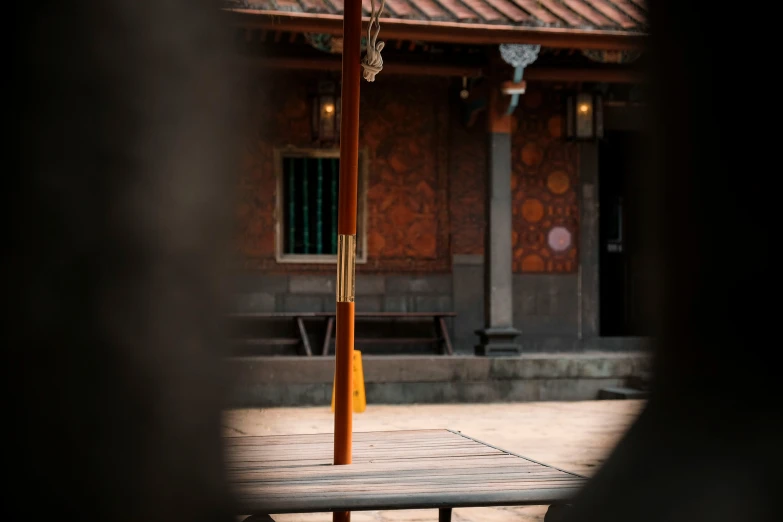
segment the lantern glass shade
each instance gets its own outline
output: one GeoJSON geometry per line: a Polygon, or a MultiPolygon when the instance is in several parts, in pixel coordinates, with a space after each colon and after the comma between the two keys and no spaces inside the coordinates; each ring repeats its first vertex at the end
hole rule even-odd
{"type": "Polygon", "coordinates": [[[333,141],[336,137],[336,101],[333,95],[321,95],[319,98],[319,111],[320,115],[319,120],[319,137],[321,141],[333,141]]]}
{"type": "Polygon", "coordinates": [[[594,107],[592,94],[586,93],[579,93],[576,99],[576,111],[575,118],[576,124],[575,129],[576,133],[575,137],[578,139],[591,139],[594,135],[594,107]]]}
{"type": "Polygon", "coordinates": [[[603,113],[602,100],[600,95],[587,92],[569,97],[567,101],[566,130],[567,137],[571,139],[582,140],[591,140],[603,137],[603,113]]]}
{"type": "Polygon", "coordinates": [[[339,133],[339,115],[341,109],[340,98],[337,94],[337,90],[335,82],[327,81],[321,81],[318,86],[318,90],[312,101],[312,108],[313,120],[312,124],[314,139],[320,142],[333,142],[338,141],[339,133]]]}

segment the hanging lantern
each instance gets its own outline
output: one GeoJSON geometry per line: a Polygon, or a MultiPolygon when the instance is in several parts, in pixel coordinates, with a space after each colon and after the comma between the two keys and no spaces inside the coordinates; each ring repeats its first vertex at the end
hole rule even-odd
{"type": "Polygon", "coordinates": [[[566,137],[571,140],[594,140],[603,138],[603,105],[601,95],[597,93],[583,92],[568,97],[566,107],[567,112],[566,117],[566,137]]]}
{"type": "Polygon", "coordinates": [[[325,80],[318,82],[317,88],[311,100],[312,108],[312,128],[313,140],[323,144],[335,143],[339,141],[340,125],[341,102],[337,82],[325,80]]]}

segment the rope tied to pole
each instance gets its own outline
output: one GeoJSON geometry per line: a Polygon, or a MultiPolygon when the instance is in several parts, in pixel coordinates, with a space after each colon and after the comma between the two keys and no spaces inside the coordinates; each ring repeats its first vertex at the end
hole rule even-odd
{"type": "Polygon", "coordinates": [[[385,0],[381,0],[380,8],[376,11],[375,4],[375,0],[371,0],[372,11],[368,28],[368,39],[366,49],[366,53],[361,63],[363,70],[363,78],[369,82],[374,82],[376,75],[382,71],[383,67],[383,60],[381,56],[381,52],[385,45],[385,42],[377,42],[377,38],[380,30],[380,24],[379,20],[385,6],[385,0]]]}

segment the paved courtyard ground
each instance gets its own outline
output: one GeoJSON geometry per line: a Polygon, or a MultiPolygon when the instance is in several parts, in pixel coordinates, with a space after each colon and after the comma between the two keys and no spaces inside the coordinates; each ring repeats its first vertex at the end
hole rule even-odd
{"type": "MultiPolygon", "coordinates": [[[[366,412],[354,415],[354,431],[449,428],[493,445],[566,470],[589,476],[600,466],[611,449],[643,407],[643,401],[582,401],[497,404],[440,405],[368,405],[366,412]]],[[[332,432],[333,415],[328,407],[247,409],[226,412],[223,423],[226,436],[332,432]]],[[[453,522],[542,522],[546,507],[524,507],[470,508],[453,510],[453,522]]],[[[352,515],[352,522],[420,522],[437,520],[437,511],[411,511],[357,512],[352,515]]],[[[276,522],[331,522],[331,514],[274,515],[276,522]]]]}

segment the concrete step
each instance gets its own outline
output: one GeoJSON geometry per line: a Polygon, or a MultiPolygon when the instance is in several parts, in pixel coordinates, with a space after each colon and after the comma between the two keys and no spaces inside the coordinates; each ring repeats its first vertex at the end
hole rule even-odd
{"type": "MultiPolygon", "coordinates": [[[[626,386],[628,378],[648,369],[648,357],[643,353],[527,354],[514,357],[428,356],[362,356],[367,403],[372,404],[460,403],[488,403],[492,402],[596,400],[600,390],[626,386]]],[[[330,405],[334,375],[334,357],[233,357],[226,360],[227,379],[232,383],[232,407],[324,406],[330,405]]]]}
{"type": "Polygon", "coordinates": [[[600,389],[598,396],[598,400],[614,400],[637,399],[646,399],[648,396],[648,391],[631,388],[615,387],[609,387],[600,389]]]}

